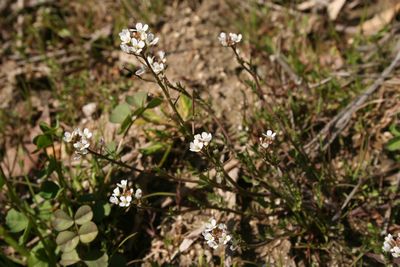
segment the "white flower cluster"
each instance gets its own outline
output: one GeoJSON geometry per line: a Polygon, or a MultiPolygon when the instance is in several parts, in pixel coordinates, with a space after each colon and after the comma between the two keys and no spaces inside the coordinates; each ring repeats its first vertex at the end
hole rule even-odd
{"type": "Polygon", "coordinates": [[[90,142],[88,141],[92,138],[92,134],[89,129],[85,128],[82,132],[80,128],[76,128],[71,132],[66,131],[64,134],[63,140],[68,143],[72,143],[75,150],[75,154],[78,156],[81,155],[85,155],[88,153],[88,149],[90,146],[90,142]]]}
{"type": "Polygon", "coordinates": [[[136,200],[139,200],[142,196],[142,190],[138,188],[134,194],[134,189],[130,188],[129,188],[127,180],[121,180],[121,183],[117,183],[117,186],[113,191],[112,195],[109,200],[112,203],[118,205],[122,207],[129,207],[131,204],[133,199],[133,195],[136,200]]]}
{"type": "Polygon", "coordinates": [[[223,46],[227,47],[228,46],[233,46],[240,42],[242,39],[242,35],[240,34],[231,33],[227,34],[225,32],[221,32],[219,36],[218,37],[219,40],[222,45],[223,46]]]}
{"type": "Polygon", "coordinates": [[[400,232],[395,240],[391,234],[388,234],[385,238],[385,240],[382,248],[383,250],[383,251],[392,253],[392,256],[396,258],[400,257],[400,232]]]}
{"type": "MultiPolygon", "coordinates": [[[[141,52],[148,47],[153,46],[157,44],[159,40],[154,34],[148,31],[149,27],[147,24],[137,23],[134,29],[123,29],[119,34],[121,41],[122,42],[120,46],[122,51],[129,54],[133,54],[140,57],[141,52]]],[[[164,71],[166,62],[165,53],[159,50],[157,58],[153,56],[142,56],[141,59],[146,59],[151,68],[156,75],[164,71]]],[[[141,75],[145,73],[148,66],[144,65],[134,73],[137,75],[141,75]]]]}
{"type": "Polygon", "coordinates": [[[148,24],[137,23],[134,29],[123,29],[119,34],[120,38],[122,42],[120,46],[122,51],[129,54],[135,54],[137,55],[141,53],[143,49],[147,46],[152,46],[158,43],[159,38],[155,37],[151,32],[147,32],[149,28],[148,24]]]}
{"type": "Polygon", "coordinates": [[[200,152],[203,148],[204,147],[208,146],[209,142],[212,140],[212,136],[211,133],[203,132],[200,134],[196,134],[194,137],[194,138],[193,142],[190,142],[190,151],[195,152],[200,152]]]}
{"type": "Polygon", "coordinates": [[[222,223],[217,224],[217,221],[213,218],[211,218],[208,223],[205,224],[205,229],[202,233],[208,245],[214,249],[216,249],[220,246],[225,246],[228,242],[232,240],[232,236],[228,234],[226,225],[222,223]]]}
{"type": "Polygon", "coordinates": [[[267,132],[262,134],[264,136],[259,138],[260,141],[260,145],[265,149],[267,149],[273,142],[275,140],[276,132],[274,132],[271,130],[267,130],[267,132]]]}

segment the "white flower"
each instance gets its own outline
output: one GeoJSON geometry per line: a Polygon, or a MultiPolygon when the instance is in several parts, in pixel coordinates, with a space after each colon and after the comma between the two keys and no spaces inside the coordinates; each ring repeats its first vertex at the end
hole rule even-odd
{"type": "Polygon", "coordinates": [[[142,40],[146,40],[147,36],[146,31],[148,30],[149,26],[146,24],[143,25],[142,23],[137,23],[136,26],[136,30],[140,35],[140,39],[142,40]]]}
{"type": "Polygon", "coordinates": [[[396,246],[394,247],[390,250],[392,254],[392,256],[396,258],[400,257],[400,247],[396,246]]]}
{"type": "Polygon", "coordinates": [[[159,58],[156,62],[154,59],[154,57],[147,57],[147,60],[151,68],[154,72],[155,74],[159,74],[160,72],[164,71],[164,64],[166,61],[165,57],[163,56],[165,55],[162,51],[161,55],[159,52],[159,58]]]}
{"type": "Polygon", "coordinates": [[[232,42],[234,43],[238,43],[242,40],[242,36],[241,34],[229,33],[229,37],[232,42]]]}
{"type": "Polygon", "coordinates": [[[211,218],[208,223],[205,224],[205,228],[202,234],[204,238],[208,245],[214,249],[216,249],[220,246],[224,246],[229,242],[232,240],[232,236],[228,234],[226,225],[222,223],[218,224],[217,225],[217,221],[213,218],[211,218]]]}
{"type": "Polygon", "coordinates": [[[129,30],[127,29],[123,29],[119,34],[120,38],[122,42],[122,44],[128,44],[131,40],[131,34],[129,30]]]}
{"type": "Polygon", "coordinates": [[[220,42],[223,46],[228,46],[226,33],[222,32],[221,32],[219,36],[218,37],[218,38],[220,42]]]}
{"type": "Polygon", "coordinates": [[[141,189],[137,189],[135,193],[135,197],[136,199],[140,199],[142,196],[142,190],[141,189]]]}
{"type": "Polygon", "coordinates": [[[122,51],[128,54],[130,54],[134,53],[134,49],[126,44],[121,44],[120,47],[122,51]]]}
{"type": "Polygon", "coordinates": [[[159,58],[159,62],[163,63],[167,63],[166,62],[165,52],[163,51],[158,51],[158,53],[157,53],[159,58]]]}
{"type": "Polygon", "coordinates": [[[218,244],[218,243],[213,240],[209,241],[207,243],[211,248],[216,249],[217,249],[219,245],[218,244]]]}
{"type": "Polygon", "coordinates": [[[85,155],[89,152],[88,149],[90,147],[89,138],[90,140],[93,134],[92,134],[89,129],[85,128],[83,132],[79,129],[81,128],[76,128],[72,133],[68,132],[65,132],[64,135],[63,140],[68,143],[73,143],[73,146],[75,150],[75,159],[79,159],[81,155],[85,155]]]}
{"type": "Polygon", "coordinates": [[[200,134],[202,135],[198,134],[193,137],[201,142],[203,142],[204,146],[207,146],[212,139],[212,135],[211,133],[203,132],[200,134]]]}
{"type": "Polygon", "coordinates": [[[113,196],[117,197],[120,196],[120,191],[118,187],[116,187],[113,191],[113,196]]]}
{"type": "Polygon", "coordinates": [[[80,129],[81,128],[78,128],[74,129],[72,133],[71,133],[67,131],[64,134],[63,140],[68,143],[73,142],[76,138],[80,138],[81,135],[82,137],[82,133],[80,129]]]}
{"type": "Polygon", "coordinates": [[[392,236],[391,234],[388,234],[385,238],[384,244],[382,248],[385,252],[389,252],[392,246],[391,243],[392,245],[395,241],[392,236]]]}
{"type": "Polygon", "coordinates": [[[134,191],[133,188],[129,188],[128,181],[126,180],[121,180],[120,183],[117,183],[117,187],[113,190],[112,195],[109,200],[112,203],[120,206],[121,207],[129,207],[132,203],[132,202],[136,204],[140,203],[140,199],[142,196],[142,190],[137,188],[135,196],[134,194],[135,200],[133,198],[134,191]]]}
{"type": "Polygon", "coordinates": [[[154,37],[156,36],[152,33],[148,33],[146,37],[145,42],[147,46],[152,46],[157,44],[159,40],[159,38],[158,37],[154,37]]]}
{"type": "Polygon", "coordinates": [[[391,253],[393,257],[397,258],[400,257],[400,232],[395,240],[391,234],[388,234],[385,238],[384,243],[382,249],[385,252],[389,252],[391,253]]]}
{"type": "Polygon", "coordinates": [[[197,139],[193,139],[195,140],[192,142],[190,142],[190,151],[195,152],[200,152],[202,149],[204,145],[204,144],[197,139]]]}
{"type": "Polygon", "coordinates": [[[130,206],[132,199],[132,197],[130,196],[121,196],[120,199],[121,202],[118,204],[122,207],[126,207],[130,206]]]}
{"type": "Polygon", "coordinates": [[[84,155],[88,153],[88,152],[87,148],[91,145],[90,144],[87,140],[82,138],[81,141],[79,141],[73,144],[73,146],[75,149],[75,151],[76,153],[84,155]]]}
{"type": "Polygon", "coordinates": [[[127,180],[121,180],[121,183],[117,183],[117,186],[123,189],[126,189],[127,185],[127,180]]]}
{"type": "Polygon", "coordinates": [[[132,49],[133,53],[138,54],[141,52],[145,45],[144,41],[135,39],[136,38],[132,38],[131,41],[132,49]]]}
{"type": "Polygon", "coordinates": [[[262,134],[263,135],[263,139],[262,137],[259,138],[261,146],[266,149],[272,144],[275,139],[276,133],[271,130],[267,130],[267,132],[262,134]]]}
{"type": "Polygon", "coordinates": [[[213,218],[211,218],[209,222],[205,224],[205,228],[204,232],[209,232],[213,230],[217,227],[217,221],[213,218]]]}
{"type": "Polygon", "coordinates": [[[119,203],[119,199],[115,196],[114,195],[110,197],[109,201],[114,204],[118,205],[119,203]]]}
{"type": "Polygon", "coordinates": [[[72,141],[73,137],[72,133],[68,132],[65,132],[64,135],[63,140],[68,143],[72,141]]]}
{"type": "Polygon", "coordinates": [[[229,35],[228,36],[225,32],[221,32],[218,37],[219,40],[222,46],[234,46],[235,44],[240,42],[242,38],[242,36],[241,34],[229,33],[229,35]]]}
{"type": "Polygon", "coordinates": [[[86,139],[90,139],[92,136],[92,134],[88,128],[84,128],[84,130],[82,134],[82,137],[86,139]]]}
{"type": "Polygon", "coordinates": [[[221,237],[219,239],[219,243],[225,245],[231,240],[231,236],[227,234],[224,231],[221,235],[221,237]]]}

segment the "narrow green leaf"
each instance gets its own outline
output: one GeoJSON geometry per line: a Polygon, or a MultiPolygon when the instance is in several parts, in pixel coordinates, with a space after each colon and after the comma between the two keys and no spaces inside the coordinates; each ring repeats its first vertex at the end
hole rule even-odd
{"type": "Polygon", "coordinates": [[[7,213],[6,218],[6,224],[10,229],[10,231],[15,233],[18,232],[23,231],[28,225],[28,219],[23,213],[19,212],[14,209],[10,209],[7,213]]]}
{"type": "Polygon", "coordinates": [[[165,149],[165,145],[162,143],[156,142],[158,143],[154,143],[147,147],[143,148],[140,149],[140,152],[145,155],[150,155],[161,151],[165,149]]]}
{"type": "Polygon", "coordinates": [[[400,136],[397,136],[388,141],[388,143],[386,145],[386,149],[390,151],[400,150],[400,136]]]}
{"type": "Polygon", "coordinates": [[[400,129],[397,129],[397,128],[396,124],[392,124],[389,128],[390,132],[394,135],[396,136],[400,136],[400,129]]]}
{"type": "Polygon", "coordinates": [[[160,105],[161,104],[163,100],[160,98],[158,97],[153,98],[150,102],[149,100],[149,102],[146,106],[147,109],[151,109],[156,107],[160,105]]]}
{"type": "Polygon", "coordinates": [[[79,228],[78,232],[80,240],[83,243],[89,243],[93,241],[96,237],[98,233],[98,229],[95,223],[92,222],[88,222],[84,224],[79,228]]]}
{"type": "Polygon", "coordinates": [[[127,116],[122,123],[119,130],[119,134],[121,134],[125,132],[131,124],[132,122],[132,116],[127,116]]]}
{"type": "Polygon", "coordinates": [[[56,242],[57,244],[63,252],[68,252],[74,249],[78,245],[79,241],[79,236],[75,235],[77,234],[71,231],[63,231],[58,234],[56,238],[56,242]]]}
{"type": "Polygon", "coordinates": [[[66,213],[62,210],[59,209],[54,212],[54,217],[52,221],[52,226],[58,231],[62,231],[67,229],[72,226],[74,222],[72,218],[66,213]]]}
{"type": "Polygon", "coordinates": [[[82,205],[77,211],[74,217],[75,221],[76,224],[81,225],[86,223],[92,220],[93,216],[93,212],[90,206],[86,205],[82,205]]]}

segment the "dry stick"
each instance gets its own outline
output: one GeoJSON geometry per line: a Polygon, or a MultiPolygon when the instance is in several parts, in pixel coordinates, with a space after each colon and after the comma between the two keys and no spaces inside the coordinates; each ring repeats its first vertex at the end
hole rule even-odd
{"type": "Polygon", "coordinates": [[[317,135],[314,139],[305,146],[306,152],[316,152],[320,147],[320,143],[322,143],[322,150],[326,150],[333,141],[342,131],[349,123],[352,116],[364,103],[368,98],[372,94],[382,85],[385,80],[389,75],[397,66],[400,60],[400,50],[398,50],[395,58],[392,62],[382,73],[379,78],[360,95],[349,104],[327,124],[317,135]]]}

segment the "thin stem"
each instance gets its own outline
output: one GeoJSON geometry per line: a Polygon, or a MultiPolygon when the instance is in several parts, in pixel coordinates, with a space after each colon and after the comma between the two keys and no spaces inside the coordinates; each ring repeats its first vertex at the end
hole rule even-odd
{"type": "Polygon", "coordinates": [[[190,134],[186,128],[185,123],[183,119],[179,113],[171,98],[167,88],[162,82],[159,77],[154,71],[150,63],[147,58],[143,53],[142,56],[142,57],[146,63],[146,64],[155,78],[157,82],[157,83],[162,90],[170,106],[173,110],[178,119],[178,120],[186,135],[190,135],[190,134]]]}

